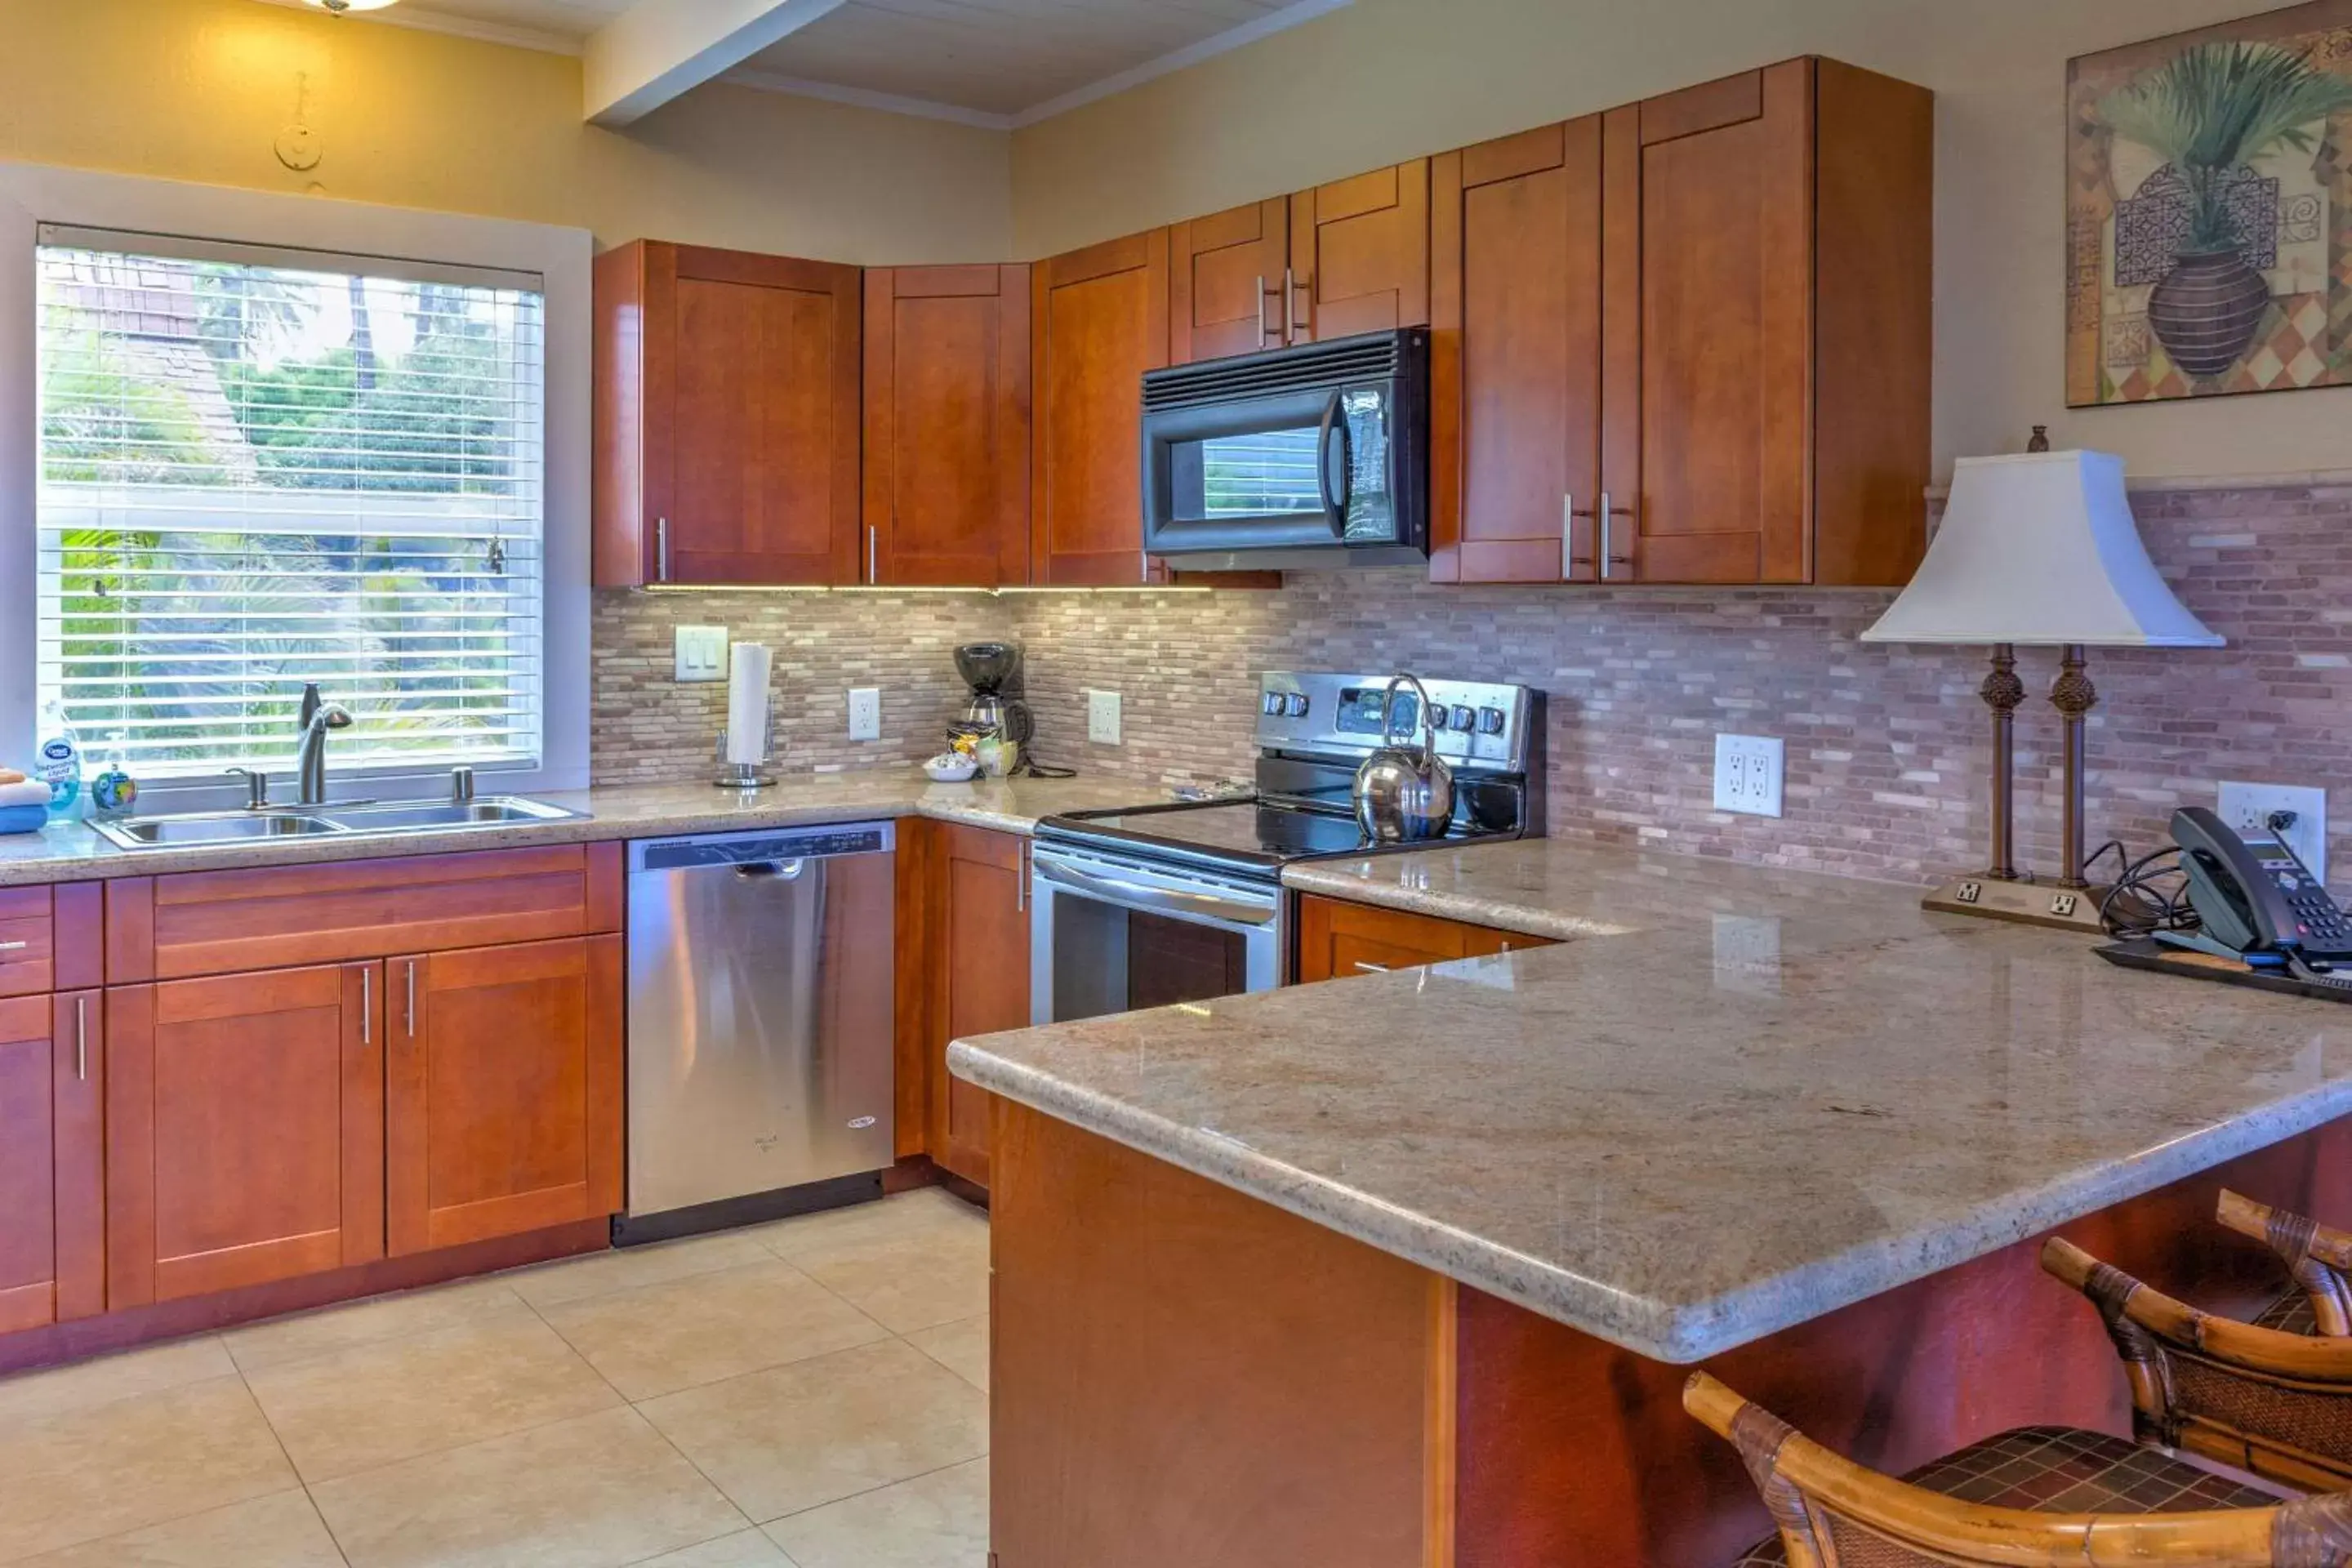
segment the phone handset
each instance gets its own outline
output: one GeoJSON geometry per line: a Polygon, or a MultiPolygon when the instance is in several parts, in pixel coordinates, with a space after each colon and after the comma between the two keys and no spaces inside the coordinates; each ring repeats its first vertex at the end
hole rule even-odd
{"type": "Polygon", "coordinates": [[[2352,957],[2343,951],[2352,941],[2352,927],[2322,886],[2278,835],[2241,836],[2206,807],[2183,806],[2171,818],[2171,835],[2181,848],[2180,865],[2203,929],[2198,932],[2158,933],[2161,941],[2242,958],[2257,967],[2285,968],[2305,962],[2326,963],[2352,957]]]}

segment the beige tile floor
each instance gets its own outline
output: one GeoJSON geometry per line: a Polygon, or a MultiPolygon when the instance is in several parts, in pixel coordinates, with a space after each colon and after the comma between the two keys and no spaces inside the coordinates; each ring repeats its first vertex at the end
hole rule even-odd
{"type": "Polygon", "coordinates": [[[0,1563],[57,1568],[982,1568],[987,1554],[987,1226],[978,1212],[936,1189],[774,1225],[554,1264],[257,1324],[0,1382],[0,1563]]]}

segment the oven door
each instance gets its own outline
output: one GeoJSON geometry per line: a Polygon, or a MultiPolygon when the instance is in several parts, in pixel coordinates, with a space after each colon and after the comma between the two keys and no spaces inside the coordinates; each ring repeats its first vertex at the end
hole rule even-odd
{"type": "Polygon", "coordinates": [[[1280,981],[1282,895],[1276,886],[1202,871],[1181,870],[1066,845],[1037,843],[1033,851],[1032,1022],[1045,1025],[1274,988],[1280,981]]]}

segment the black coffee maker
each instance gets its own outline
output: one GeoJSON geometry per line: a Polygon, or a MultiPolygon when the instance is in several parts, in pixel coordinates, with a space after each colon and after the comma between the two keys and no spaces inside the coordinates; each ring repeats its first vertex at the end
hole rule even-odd
{"type": "Polygon", "coordinates": [[[1034,735],[1034,717],[1022,693],[1021,650],[1016,644],[991,642],[961,646],[953,652],[958,673],[971,689],[971,697],[958,725],[957,732],[995,736],[1016,743],[1026,760],[1034,735]]]}

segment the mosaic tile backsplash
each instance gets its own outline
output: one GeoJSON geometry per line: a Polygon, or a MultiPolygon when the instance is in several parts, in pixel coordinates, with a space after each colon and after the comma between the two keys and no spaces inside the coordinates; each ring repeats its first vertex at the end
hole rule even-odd
{"type": "MultiPolygon", "coordinates": [[[[682,775],[709,757],[722,687],[674,687],[667,679],[672,620],[720,621],[773,642],[796,731],[788,765],[849,766],[926,755],[961,695],[948,652],[957,642],[1008,635],[1024,644],[1045,760],[1151,782],[1195,782],[1247,774],[1257,673],[1270,668],[1391,669],[1528,683],[1548,692],[1548,830],[1554,835],[1908,881],[1979,866],[1985,855],[1988,739],[1976,650],[1868,647],[1855,639],[1892,599],[1891,592],[1433,587],[1413,571],[1294,576],[1282,591],[1182,594],[602,595],[598,605],[597,771],[612,780],[682,775]],[[1713,735],[1725,731],[1785,739],[1784,818],[1732,816],[1712,810],[1713,735]],[[887,688],[885,742],[846,743],[844,689],[859,683],[887,688]],[[1122,693],[1124,745],[1097,747],[1084,740],[1087,689],[1122,693]]],[[[2183,600],[2231,643],[2221,651],[2092,651],[2102,702],[2091,720],[2091,837],[2153,848],[2175,802],[2209,799],[2219,778],[2327,786],[2352,763],[2352,487],[2138,491],[2133,502],[2152,553],[2183,600]]],[[[2033,700],[2020,712],[2018,803],[2021,861],[2045,872],[2056,866],[2058,720],[2042,696],[2057,671],[2055,649],[2020,658],[2033,700]]],[[[2332,820],[2331,868],[2352,868],[2352,805],[2332,820]]]]}

